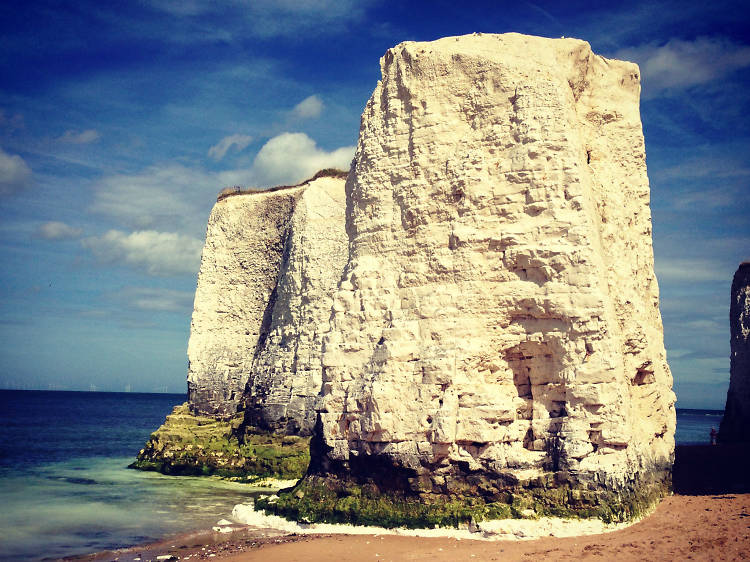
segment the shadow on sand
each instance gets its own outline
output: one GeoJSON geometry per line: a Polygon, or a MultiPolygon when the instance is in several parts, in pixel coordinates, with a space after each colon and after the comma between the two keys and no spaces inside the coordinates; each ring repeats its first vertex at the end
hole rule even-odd
{"type": "Polygon", "coordinates": [[[687,495],[700,495],[732,493],[750,493],[750,443],[743,444],[703,445],[677,445],[675,452],[675,462],[673,470],[673,489],[676,494],[687,495]]]}

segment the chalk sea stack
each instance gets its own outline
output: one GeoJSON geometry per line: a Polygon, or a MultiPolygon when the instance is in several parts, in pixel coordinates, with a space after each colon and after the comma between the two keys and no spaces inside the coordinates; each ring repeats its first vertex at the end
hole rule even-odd
{"type": "Polygon", "coordinates": [[[743,262],[735,273],[731,288],[731,299],[729,316],[730,326],[730,380],[724,416],[721,423],[718,439],[720,443],[750,443],[750,431],[747,426],[750,422],[750,262],[743,262]]]}
{"type": "Polygon", "coordinates": [[[308,473],[293,489],[255,504],[264,510],[303,520],[417,526],[452,525],[483,518],[571,515],[623,521],[639,514],[670,490],[674,451],[675,399],[665,353],[653,256],[644,142],[639,114],[640,76],[636,64],[604,59],[582,40],[477,34],[423,43],[405,42],[389,50],[381,60],[382,77],[364,110],[356,154],[345,183],[343,177],[317,177],[303,185],[261,193],[222,194],[210,218],[197,288],[189,348],[188,399],[154,435],[136,464],[170,473],[177,465],[222,470],[228,458],[243,471],[292,476],[308,461],[298,450],[312,434],[308,473]]]}
{"type": "Polygon", "coordinates": [[[612,519],[629,519],[668,490],[674,447],[675,414],[672,378],[666,362],[652,247],[648,181],[639,105],[639,68],[633,63],[604,59],[582,40],[477,34],[422,43],[408,41],[389,50],[381,60],[382,77],[363,113],[357,150],[346,185],[349,259],[334,298],[330,329],[323,339],[323,384],[310,470],[299,486],[266,509],[304,519],[372,521],[374,511],[396,524],[427,524],[444,521],[437,513],[447,500],[466,517],[478,504],[524,506],[538,513],[592,515],[612,519]]]}
{"type": "Polygon", "coordinates": [[[280,187],[264,191],[223,190],[209,218],[196,291],[189,344],[188,402],[175,410],[151,438],[133,466],[173,474],[218,474],[226,476],[255,476],[300,477],[307,467],[309,438],[315,422],[314,403],[322,385],[321,338],[327,326],[333,293],[347,259],[347,240],[344,224],[345,203],[344,186],[345,171],[325,170],[300,185],[280,187]]]}

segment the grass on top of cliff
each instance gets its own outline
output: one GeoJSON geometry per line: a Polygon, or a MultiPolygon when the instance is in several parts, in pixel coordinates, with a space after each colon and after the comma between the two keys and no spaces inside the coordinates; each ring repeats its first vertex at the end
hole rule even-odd
{"type": "Polygon", "coordinates": [[[244,189],[238,186],[227,187],[221,190],[217,197],[217,201],[236,195],[247,194],[266,193],[303,186],[320,178],[329,177],[344,179],[348,176],[348,171],[332,168],[325,168],[315,173],[312,177],[293,185],[283,185],[275,186],[263,189],[259,188],[248,188],[244,189]]]}
{"type": "Polygon", "coordinates": [[[151,435],[150,439],[131,467],[143,470],[151,470],[171,475],[211,475],[251,482],[264,478],[297,479],[303,476],[309,463],[309,438],[278,435],[268,432],[246,430],[241,443],[238,437],[238,431],[243,417],[238,416],[229,421],[220,421],[209,417],[192,415],[186,403],[176,407],[162,426],[151,435]]]}

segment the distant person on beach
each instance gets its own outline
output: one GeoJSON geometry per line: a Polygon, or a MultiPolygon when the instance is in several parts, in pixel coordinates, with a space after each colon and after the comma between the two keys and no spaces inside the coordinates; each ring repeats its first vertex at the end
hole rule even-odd
{"type": "Polygon", "coordinates": [[[712,445],[716,445],[717,441],[717,433],[716,429],[712,426],[710,433],[710,444],[712,445]]]}

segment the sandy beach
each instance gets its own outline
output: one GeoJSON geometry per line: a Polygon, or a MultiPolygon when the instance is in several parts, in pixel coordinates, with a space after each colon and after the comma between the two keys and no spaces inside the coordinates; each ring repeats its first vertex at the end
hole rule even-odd
{"type": "Polygon", "coordinates": [[[221,560],[236,562],[304,561],[311,562],[358,560],[431,560],[438,561],[471,560],[532,560],[541,559],[568,560],[750,560],[750,480],[747,476],[748,448],[743,446],[678,446],[674,474],[676,494],[663,500],[649,516],[627,528],[602,534],[564,538],[549,537],[532,540],[485,541],[448,538],[426,538],[390,535],[290,535],[270,530],[255,530],[239,527],[232,533],[199,532],[169,539],[156,544],[87,556],[85,560],[117,560],[121,562],[157,560],[221,560]]]}

